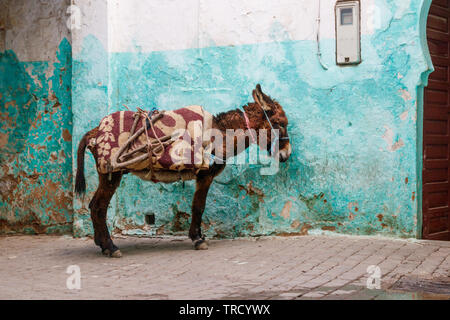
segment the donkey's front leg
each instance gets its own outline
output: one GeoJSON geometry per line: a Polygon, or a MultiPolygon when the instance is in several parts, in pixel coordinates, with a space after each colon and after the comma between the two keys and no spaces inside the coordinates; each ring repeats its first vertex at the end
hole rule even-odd
{"type": "Polygon", "coordinates": [[[208,245],[204,237],[201,232],[201,227],[202,215],[204,211],[205,207],[206,200],[209,188],[214,178],[214,175],[201,175],[197,177],[196,185],[196,189],[193,200],[192,207],[192,217],[191,224],[189,232],[189,236],[193,242],[195,250],[204,250],[208,249],[208,245]]]}

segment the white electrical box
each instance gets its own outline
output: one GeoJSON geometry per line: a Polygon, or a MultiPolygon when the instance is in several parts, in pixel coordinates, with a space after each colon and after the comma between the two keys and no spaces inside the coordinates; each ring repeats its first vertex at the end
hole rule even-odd
{"type": "Polygon", "coordinates": [[[338,65],[357,64],[361,62],[360,33],[360,5],[359,1],[338,1],[335,8],[336,16],[336,61],[338,65]]]}

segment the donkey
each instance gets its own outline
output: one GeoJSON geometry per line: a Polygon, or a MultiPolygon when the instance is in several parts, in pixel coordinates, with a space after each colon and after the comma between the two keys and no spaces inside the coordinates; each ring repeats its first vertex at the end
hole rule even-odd
{"type": "MultiPolygon", "coordinates": [[[[245,149],[253,143],[258,143],[261,148],[266,149],[271,156],[284,163],[291,156],[291,146],[287,130],[288,120],[280,104],[269,96],[263,93],[259,83],[252,93],[254,102],[250,102],[242,107],[244,111],[237,109],[221,113],[212,117],[212,127],[222,132],[224,138],[228,129],[241,130],[243,131],[253,129],[258,139],[260,132],[269,132],[268,136],[264,139],[255,140],[255,137],[247,134],[234,136],[233,140],[229,140],[225,144],[225,138],[221,145],[224,151],[220,154],[226,155],[224,161],[216,161],[207,169],[196,172],[171,172],[167,170],[155,171],[152,181],[168,183],[179,181],[182,175],[184,180],[196,180],[196,187],[192,204],[192,217],[189,232],[189,236],[196,250],[204,250],[209,247],[201,230],[201,223],[208,191],[214,178],[224,170],[228,155],[234,155],[243,150],[238,150],[238,144],[242,143],[245,149]],[[274,155],[273,145],[276,139],[280,146],[274,155]]],[[[107,228],[106,220],[108,205],[124,174],[131,173],[136,175],[143,179],[147,176],[148,170],[137,171],[127,168],[118,172],[112,172],[108,174],[101,173],[99,169],[98,145],[92,145],[88,142],[97,136],[100,125],[85,134],[79,144],[77,154],[77,168],[75,186],[75,193],[80,196],[86,192],[86,184],[84,174],[84,159],[86,147],[94,156],[99,177],[99,185],[89,205],[94,231],[94,240],[96,245],[100,246],[103,254],[118,258],[122,256],[118,247],[114,245],[107,228]]]]}

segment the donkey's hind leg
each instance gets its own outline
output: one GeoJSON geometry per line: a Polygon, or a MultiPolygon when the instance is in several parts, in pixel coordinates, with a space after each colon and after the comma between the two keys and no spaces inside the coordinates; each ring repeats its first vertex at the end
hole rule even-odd
{"type": "Polygon", "coordinates": [[[101,247],[103,253],[112,257],[121,257],[121,252],[114,244],[109,234],[106,222],[108,205],[120,182],[123,173],[115,172],[117,173],[112,173],[110,179],[108,174],[99,174],[99,185],[97,190],[89,205],[91,212],[91,217],[94,229],[94,234],[95,244],[101,247]]]}
{"type": "Polygon", "coordinates": [[[204,237],[201,232],[201,227],[202,215],[204,211],[208,192],[210,186],[214,178],[214,175],[201,175],[197,177],[196,185],[196,189],[194,195],[192,206],[192,218],[189,232],[189,236],[193,242],[195,250],[202,250],[209,249],[204,237]]]}

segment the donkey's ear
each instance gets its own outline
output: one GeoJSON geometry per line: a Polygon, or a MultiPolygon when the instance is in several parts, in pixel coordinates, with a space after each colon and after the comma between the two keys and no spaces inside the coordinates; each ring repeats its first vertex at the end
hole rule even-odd
{"type": "Polygon", "coordinates": [[[260,86],[259,82],[256,86],[256,89],[255,90],[262,94],[261,84],[260,86]]]}
{"type": "Polygon", "coordinates": [[[263,110],[268,111],[272,110],[271,109],[271,106],[265,98],[267,98],[262,91],[261,88],[260,84],[257,84],[256,89],[252,91],[254,92],[252,94],[255,101],[255,102],[261,106],[263,110]]]}

